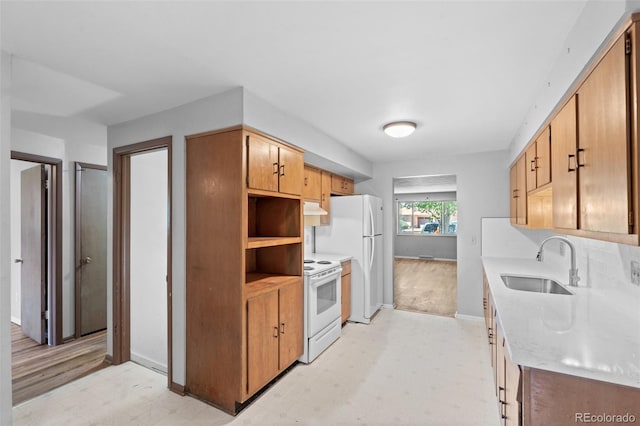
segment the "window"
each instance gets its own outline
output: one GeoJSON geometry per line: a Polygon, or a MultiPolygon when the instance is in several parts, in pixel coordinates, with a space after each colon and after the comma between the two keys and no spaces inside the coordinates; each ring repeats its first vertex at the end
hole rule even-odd
{"type": "Polygon", "coordinates": [[[457,201],[399,201],[397,207],[398,214],[397,227],[397,235],[457,235],[457,201]]]}

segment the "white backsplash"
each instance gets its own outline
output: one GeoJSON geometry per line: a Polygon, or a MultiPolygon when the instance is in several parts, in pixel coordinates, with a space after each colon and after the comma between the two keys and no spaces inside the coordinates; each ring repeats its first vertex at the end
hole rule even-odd
{"type": "Polygon", "coordinates": [[[304,226],[304,249],[303,256],[305,257],[309,254],[313,253],[313,227],[311,226],[304,226]]]}
{"type": "MultiPolygon", "coordinates": [[[[640,286],[632,284],[630,266],[632,260],[640,263],[640,247],[619,244],[565,235],[575,245],[577,266],[580,279],[579,286],[593,288],[621,302],[637,304],[637,311],[640,312],[640,286]]],[[[534,230],[522,229],[511,226],[508,218],[482,218],[482,238],[483,256],[531,258],[535,256],[542,240],[551,235],[559,235],[547,230],[534,230]]],[[[554,241],[545,246],[544,263],[551,263],[568,271],[570,264],[570,251],[567,246],[554,241]]]]}

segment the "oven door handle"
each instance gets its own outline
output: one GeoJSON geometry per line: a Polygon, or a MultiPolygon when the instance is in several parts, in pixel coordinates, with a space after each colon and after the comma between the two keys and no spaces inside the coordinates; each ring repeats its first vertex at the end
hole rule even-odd
{"type": "Polygon", "coordinates": [[[332,281],[340,278],[341,274],[342,268],[338,268],[335,272],[336,273],[329,274],[319,278],[311,278],[309,282],[312,288],[316,289],[322,285],[332,281]]]}

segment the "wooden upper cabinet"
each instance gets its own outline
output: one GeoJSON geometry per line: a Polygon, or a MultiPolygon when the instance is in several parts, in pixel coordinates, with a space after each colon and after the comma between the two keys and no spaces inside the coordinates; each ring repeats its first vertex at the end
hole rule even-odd
{"type": "Polygon", "coordinates": [[[553,227],[565,229],[578,229],[578,212],[577,163],[576,157],[577,147],[577,101],[574,95],[553,119],[551,123],[551,132],[553,188],[552,200],[553,220],[553,227]]]}
{"type": "Polygon", "coordinates": [[[253,134],[246,135],[247,143],[247,156],[248,160],[247,175],[247,183],[249,188],[270,191],[278,191],[279,170],[278,153],[278,146],[269,140],[260,136],[253,134]]]}
{"type": "Polygon", "coordinates": [[[510,188],[511,192],[510,205],[510,216],[512,224],[523,225],[527,225],[527,197],[526,184],[527,180],[526,155],[522,155],[511,168],[510,173],[510,188]]]}
{"type": "Polygon", "coordinates": [[[630,142],[629,135],[627,61],[625,49],[626,35],[622,35],[616,42],[584,82],[577,92],[579,148],[577,155],[579,170],[580,228],[589,231],[625,234],[629,232],[629,219],[631,212],[629,193],[630,170],[629,165],[630,142]]]}
{"type": "Polygon", "coordinates": [[[281,145],[279,148],[279,192],[295,195],[301,195],[302,193],[304,174],[304,160],[303,153],[299,151],[281,145]]]}
{"type": "Polygon", "coordinates": [[[548,126],[529,147],[525,152],[526,164],[526,186],[527,192],[534,190],[551,182],[551,167],[550,144],[550,130],[548,126]]]}
{"type": "Polygon", "coordinates": [[[279,329],[279,369],[282,370],[295,362],[303,354],[303,327],[304,323],[303,314],[303,286],[298,283],[293,283],[279,288],[279,329]]]}
{"type": "Polygon", "coordinates": [[[322,225],[328,225],[330,222],[330,201],[331,193],[332,177],[331,173],[323,170],[321,173],[321,192],[320,207],[324,209],[329,214],[320,216],[320,220],[322,225]]]}
{"type": "Polygon", "coordinates": [[[538,188],[551,182],[552,172],[551,166],[552,164],[551,158],[550,133],[550,128],[547,126],[543,133],[536,139],[536,157],[535,161],[536,179],[536,185],[538,188]]]}
{"type": "Polygon", "coordinates": [[[537,174],[536,169],[536,163],[537,159],[536,150],[536,143],[532,143],[529,147],[525,152],[526,176],[526,188],[528,192],[537,188],[536,177],[537,174]]]}
{"type": "Polygon", "coordinates": [[[321,176],[321,170],[311,166],[305,164],[304,169],[303,194],[303,198],[307,200],[320,202],[322,197],[321,176]]]}
{"type": "Polygon", "coordinates": [[[352,195],[354,191],[354,182],[352,179],[339,175],[333,174],[331,177],[331,193],[341,195],[352,195]]]}
{"type": "Polygon", "coordinates": [[[517,224],[517,162],[510,168],[510,220],[512,224],[517,224]]]}
{"type": "Polygon", "coordinates": [[[247,152],[247,184],[249,188],[268,191],[278,192],[295,195],[302,195],[304,168],[303,152],[299,151],[262,136],[248,132],[246,136],[247,152]]]}

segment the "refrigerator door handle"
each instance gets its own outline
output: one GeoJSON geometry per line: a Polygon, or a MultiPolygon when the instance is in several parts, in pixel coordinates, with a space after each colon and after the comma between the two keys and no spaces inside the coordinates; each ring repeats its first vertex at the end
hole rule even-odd
{"type": "Polygon", "coordinates": [[[369,270],[371,273],[373,262],[374,262],[375,246],[375,238],[372,237],[371,240],[371,253],[369,261],[369,270]]]}
{"type": "Polygon", "coordinates": [[[368,235],[372,236],[376,234],[375,226],[374,217],[371,206],[371,204],[368,205],[370,224],[370,234],[368,235]]]}

